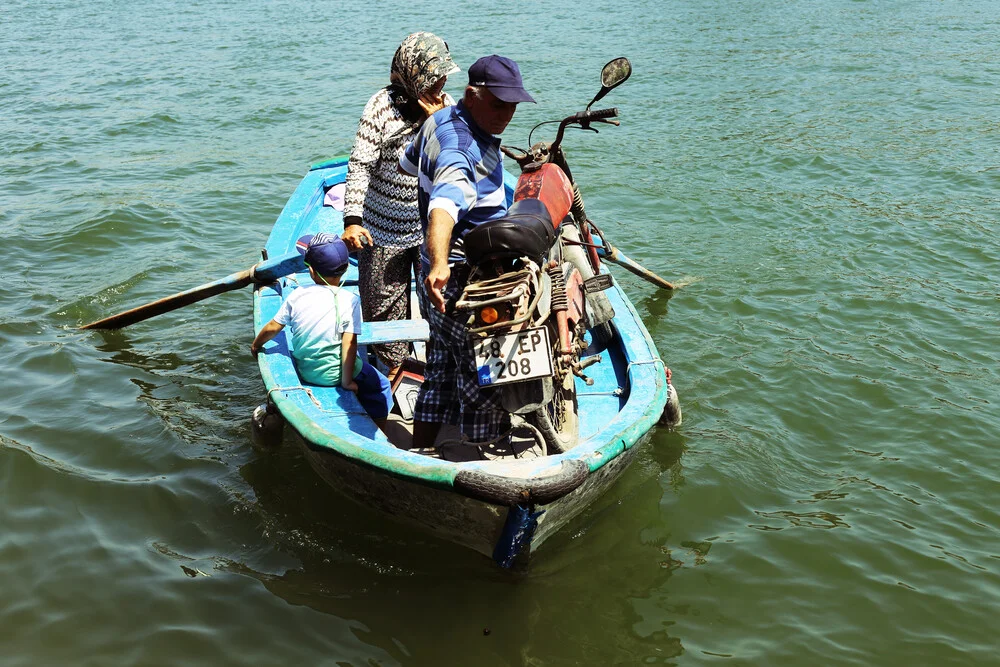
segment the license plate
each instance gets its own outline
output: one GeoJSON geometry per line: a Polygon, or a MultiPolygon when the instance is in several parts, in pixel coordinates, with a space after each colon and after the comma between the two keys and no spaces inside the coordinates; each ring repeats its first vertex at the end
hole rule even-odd
{"type": "Polygon", "coordinates": [[[514,333],[483,338],[473,337],[471,340],[476,353],[479,386],[486,386],[523,381],[552,375],[551,354],[547,331],[544,327],[514,333]]]}

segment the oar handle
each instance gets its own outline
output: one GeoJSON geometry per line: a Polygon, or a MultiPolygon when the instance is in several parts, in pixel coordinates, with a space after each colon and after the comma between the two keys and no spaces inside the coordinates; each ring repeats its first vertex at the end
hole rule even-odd
{"type": "Polygon", "coordinates": [[[118,329],[186,306],[222,293],[242,288],[252,283],[265,284],[272,282],[285,275],[298,272],[305,268],[303,258],[297,251],[269,260],[263,261],[247,270],[231,274],[222,279],[211,282],[82,326],[81,329],[118,329]]]}
{"type": "Polygon", "coordinates": [[[675,286],[661,277],[632,260],[610,243],[605,240],[605,247],[598,247],[597,252],[601,258],[616,264],[624,268],[634,274],[661,288],[669,290],[674,290],[675,286]]]}
{"type": "Polygon", "coordinates": [[[258,284],[268,284],[284,276],[304,271],[305,267],[303,255],[296,251],[271,259],[263,261],[251,268],[253,281],[258,284]]]}

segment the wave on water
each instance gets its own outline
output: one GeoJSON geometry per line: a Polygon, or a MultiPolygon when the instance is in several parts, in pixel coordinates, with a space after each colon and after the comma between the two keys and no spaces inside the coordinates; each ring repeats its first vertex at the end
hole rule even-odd
{"type": "MultiPolygon", "coordinates": [[[[993,664],[1000,583],[996,387],[1000,385],[997,103],[1000,75],[995,2],[707,2],[552,5],[520,14],[492,5],[484,32],[482,7],[460,2],[421,26],[412,25],[425,6],[386,12],[385,3],[354,3],[347,10],[305,2],[7,2],[0,11],[6,66],[0,70],[0,369],[0,590],[0,639],[7,659],[33,665],[89,663],[452,664],[458,656],[482,665],[695,664],[725,656],[740,664],[902,665],[993,664]],[[582,109],[598,87],[599,68],[616,54],[631,58],[634,76],[599,103],[620,108],[621,126],[566,135],[565,149],[592,218],[625,253],[681,288],[669,293],[611,265],[674,374],[686,418],[679,432],[656,429],[628,473],[566,531],[551,538],[526,576],[500,572],[485,559],[357,507],[315,475],[291,434],[277,452],[255,451],[248,435],[248,414],[267,397],[248,346],[254,332],[250,290],[227,293],[115,332],[77,331],[77,326],[249,268],[310,162],[349,151],[365,101],[384,84],[396,46],[416,26],[444,36],[461,71],[446,86],[458,99],[474,58],[500,48],[517,60],[537,105],[520,105],[502,141],[523,146],[533,125],[582,109]]],[[[555,126],[542,126],[532,139],[552,140],[555,126]]]]}
{"type": "Polygon", "coordinates": [[[182,121],[164,113],[156,113],[151,115],[120,122],[113,127],[107,127],[103,133],[109,137],[119,137],[125,135],[144,135],[166,131],[171,132],[175,126],[181,125],[182,121]]]}

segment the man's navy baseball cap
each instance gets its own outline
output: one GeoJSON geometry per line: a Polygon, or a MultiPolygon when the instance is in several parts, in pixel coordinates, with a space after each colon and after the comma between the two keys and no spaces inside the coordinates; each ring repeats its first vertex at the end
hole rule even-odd
{"type": "Polygon", "coordinates": [[[499,99],[507,103],[536,102],[524,88],[522,79],[518,65],[511,59],[496,54],[480,58],[468,69],[469,85],[485,87],[499,99]]]}
{"type": "Polygon", "coordinates": [[[320,276],[333,276],[343,273],[347,268],[349,257],[348,249],[340,237],[334,234],[322,233],[302,236],[296,243],[296,248],[300,254],[304,255],[305,264],[316,271],[320,276]]]}

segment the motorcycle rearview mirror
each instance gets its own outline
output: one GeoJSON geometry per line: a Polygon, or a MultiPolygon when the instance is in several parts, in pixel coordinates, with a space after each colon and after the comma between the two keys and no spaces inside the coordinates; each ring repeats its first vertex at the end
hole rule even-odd
{"type": "Polygon", "coordinates": [[[596,102],[603,98],[611,90],[625,82],[630,76],[632,72],[630,61],[624,57],[619,57],[607,63],[602,70],[601,77],[602,88],[587,106],[587,111],[596,102]]]}

